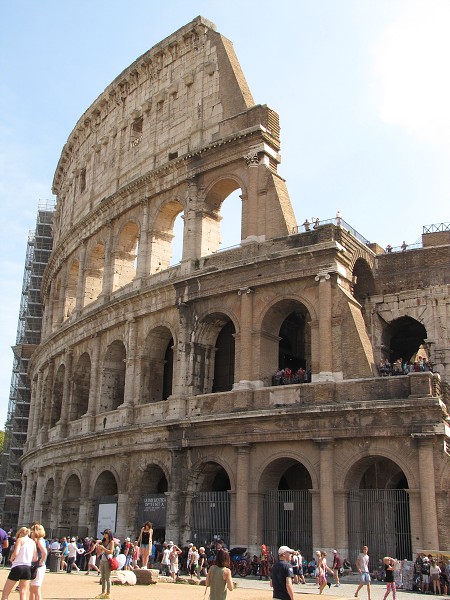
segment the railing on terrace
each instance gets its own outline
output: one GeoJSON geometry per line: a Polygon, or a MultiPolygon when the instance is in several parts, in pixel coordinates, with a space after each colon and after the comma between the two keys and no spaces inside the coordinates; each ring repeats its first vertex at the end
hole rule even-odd
{"type": "Polygon", "coordinates": [[[370,242],[343,219],[340,217],[335,218],[322,220],[315,220],[313,219],[311,223],[305,221],[305,223],[301,225],[292,228],[292,234],[297,234],[302,232],[302,230],[306,232],[311,230],[316,229],[320,226],[329,224],[333,224],[341,227],[348,231],[354,237],[367,246],[370,242]]]}
{"type": "Polygon", "coordinates": [[[423,234],[433,233],[438,232],[450,231],[450,223],[437,223],[439,224],[434,224],[423,226],[423,234]]]}
{"type": "Polygon", "coordinates": [[[417,249],[423,247],[421,242],[416,242],[412,244],[405,244],[405,246],[401,246],[393,247],[390,246],[386,247],[386,253],[392,253],[405,252],[411,250],[417,249]]]}

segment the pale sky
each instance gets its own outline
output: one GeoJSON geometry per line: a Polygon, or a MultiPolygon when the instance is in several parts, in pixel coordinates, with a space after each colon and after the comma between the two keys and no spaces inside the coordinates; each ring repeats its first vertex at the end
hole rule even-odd
{"type": "MultiPolygon", "coordinates": [[[[6,420],[13,355],[10,348],[15,342],[28,230],[34,228],[39,200],[52,200],[51,183],[62,148],[80,116],[111,81],[145,51],[200,14],[214,22],[218,30],[232,41],[255,100],[278,111],[282,129],[280,174],[285,178],[299,225],[306,217],[333,218],[339,209],[347,222],[368,239],[383,246],[419,242],[423,225],[450,221],[449,201],[450,191],[450,0],[277,0],[164,0],[1,0],[0,5],[0,299],[0,429],[6,420]]],[[[238,243],[235,220],[227,217],[233,204],[224,202],[223,247],[238,243]]]]}

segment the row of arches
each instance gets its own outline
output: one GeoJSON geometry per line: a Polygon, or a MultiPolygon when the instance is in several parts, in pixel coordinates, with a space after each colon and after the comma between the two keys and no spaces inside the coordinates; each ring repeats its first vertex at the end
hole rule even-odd
{"type": "MultiPolygon", "coordinates": [[[[349,556],[354,559],[362,544],[370,538],[371,553],[373,557],[385,555],[388,550],[395,556],[411,559],[411,514],[407,491],[409,487],[406,475],[397,463],[383,456],[368,456],[355,462],[348,471],[343,487],[346,493],[345,517],[349,556]],[[376,530],[381,518],[385,525],[376,530]]],[[[260,514],[256,520],[259,524],[255,544],[265,543],[274,549],[283,543],[301,549],[306,556],[313,556],[313,542],[319,534],[313,530],[313,523],[321,524],[313,514],[318,506],[313,491],[317,484],[309,466],[293,458],[283,456],[269,462],[252,492],[258,494],[259,501],[255,510],[260,514]]],[[[213,460],[206,460],[195,466],[189,479],[186,483],[189,499],[184,506],[178,506],[185,516],[179,521],[188,523],[187,530],[178,529],[178,535],[195,541],[199,544],[204,544],[219,536],[229,545],[234,527],[232,497],[237,491],[235,487],[235,474],[228,471],[227,466],[213,460]]],[[[34,506],[34,515],[39,511],[45,527],[66,534],[95,529],[99,503],[117,503],[121,492],[120,476],[108,469],[99,472],[88,494],[90,506],[83,512],[80,508],[83,504],[81,479],[78,474],[71,473],[62,485],[62,494],[58,495],[57,521],[52,513],[55,509],[55,482],[53,478],[47,480],[39,506],[34,506]],[[81,514],[88,515],[89,523],[80,522],[81,514]]],[[[161,465],[149,463],[142,472],[127,500],[128,513],[124,521],[123,515],[117,515],[123,529],[121,535],[135,535],[140,525],[139,519],[152,520],[152,514],[141,510],[143,498],[167,496],[167,515],[172,514],[170,505],[174,483],[172,477],[161,465]]],[[[167,528],[174,535],[174,523],[159,523],[158,534],[163,541],[167,528]]],[[[35,482],[31,496],[31,504],[37,503],[35,482]]]]}

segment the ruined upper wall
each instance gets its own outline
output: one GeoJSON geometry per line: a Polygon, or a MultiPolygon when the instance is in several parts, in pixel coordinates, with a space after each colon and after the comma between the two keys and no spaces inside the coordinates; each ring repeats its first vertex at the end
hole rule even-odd
{"type": "MultiPolygon", "coordinates": [[[[243,122],[242,118],[233,120],[229,117],[245,114],[254,102],[230,41],[217,32],[213,24],[202,17],[198,17],[168,37],[139,58],[113,81],[81,117],[63,149],[54,177],[53,192],[59,197],[56,224],[56,237],[82,218],[101,201],[134,179],[163,166],[175,158],[197,150],[210,143],[238,131],[243,122]]],[[[274,136],[278,138],[278,123],[276,123],[274,136]]]]}

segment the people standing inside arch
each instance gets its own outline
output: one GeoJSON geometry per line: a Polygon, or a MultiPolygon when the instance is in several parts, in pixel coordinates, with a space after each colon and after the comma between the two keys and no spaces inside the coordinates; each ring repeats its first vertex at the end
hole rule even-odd
{"type": "Polygon", "coordinates": [[[16,541],[10,558],[12,565],[2,593],[1,600],[7,600],[12,589],[18,582],[19,588],[20,600],[26,600],[27,582],[31,580],[31,565],[32,561],[36,561],[38,556],[35,542],[29,536],[30,530],[25,527],[21,527],[16,534],[16,541]]]}
{"type": "Polygon", "coordinates": [[[31,531],[30,538],[35,542],[37,551],[37,561],[34,565],[37,567],[35,579],[32,579],[30,583],[30,591],[29,600],[41,600],[41,587],[46,571],[46,567],[47,549],[45,541],[45,531],[43,526],[39,523],[34,523],[31,527],[31,531]]]}
{"type": "Polygon", "coordinates": [[[140,548],[141,564],[143,569],[147,569],[150,550],[152,545],[153,531],[151,522],[146,521],[141,529],[138,540],[140,548]]]}
{"type": "Polygon", "coordinates": [[[359,592],[365,584],[367,588],[368,600],[370,600],[370,592],[371,594],[370,585],[370,581],[371,581],[369,569],[369,562],[368,547],[364,545],[363,550],[357,557],[356,564],[357,568],[360,575],[360,582],[356,591],[353,597],[357,598],[359,592]]]}

